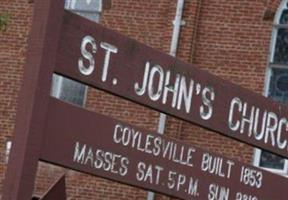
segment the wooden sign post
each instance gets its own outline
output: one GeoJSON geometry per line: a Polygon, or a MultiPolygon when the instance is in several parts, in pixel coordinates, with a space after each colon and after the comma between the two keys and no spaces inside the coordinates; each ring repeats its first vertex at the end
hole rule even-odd
{"type": "MultiPolygon", "coordinates": [[[[129,124],[78,108],[50,97],[52,74],[57,73],[124,98],[171,115],[241,141],[287,157],[288,138],[287,133],[287,108],[210,74],[103,27],[81,17],[64,10],[64,0],[38,0],[36,3],[32,30],[30,35],[27,62],[25,66],[24,80],[20,95],[13,144],[4,186],[3,200],[30,200],[33,192],[38,160],[44,161],[86,173],[183,199],[213,200],[218,199],[254,200],[267,199],[285,200],[288,196],[284,193],[288,182],[285,178],[213,153],[140,129],[129,124]]],[[[44,197],[53,199],[58,190],[63,192],[64,184],[60,181],[51,193],[44,197]]],[[[65,194],[61,193],[61,198],[65,198],[65,194]]]]}
{"type": "Polygon", "coordinates": [[[40,156],[45,121],[53,71],[55,66],[55,62],[61,28],[64,9],[64,0],[35,0],[34,14],[32,28],[29,36],[27,61],[24,70],[24,77],[18,103],[18,107],[14,137],[6,175],[4,185],[2,200],[31,200],[37,168],[37,164],[40,156]]]}

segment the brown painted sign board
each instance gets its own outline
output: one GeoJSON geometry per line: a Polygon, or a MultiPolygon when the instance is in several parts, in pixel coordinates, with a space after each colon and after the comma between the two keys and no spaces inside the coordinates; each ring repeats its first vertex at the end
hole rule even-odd
{"type": "Polygon", "coordinates": [[[288,185],[287,179],[260,169],[193,146],[150,131],[144,130],[133,125],[80,108],[60,101],[51,97],[49,102],[45,128],[41,160],[82,172],[157,192],[182,199],[209,200],[226,200],[230,199],[241,200],[247,199],[254,200],[283,200],[287,199],[286,189],[288,185]]]}
{"type": "Polygon", "coordinates": [[[181,119],[233,138],[246,143],[280,155],[288,158],[288,125],[287,116],[288,110],[286,106],[277,103],[253,92],[217,77],[190,64],[181,61],[138,42],[66,11],[64,16],[56,62],[56,72],[116,95],[133,101],[181,119]]]}
{"type": "Polygon", "coordinates": [[[50,97],[52,76],[55,72],[95,87],[196,124],[248,143],[287,157],[286,148],[287,142],[285,113],[287,108],[275,103],[180,61],[71,13],[64,11],[64,0],[52,0],[48,1],[36,0],[32,29],[29,38],[29,44],[23,84],[19,98],[14,139],[4,184],[2,200],[31,200],[37,168],[39,159],[65,167],[132,185],[185,199],[200,199],[206,195],[209,200],[214,199],[219,195],[223,200],[230,195],[240,200],[249,198],[253,200],[264,199],[285,199],[282,195],[287,184],[284,178],[191,146],[141,130],[141,139],[137,138],[137,145],[145,138],[145,147],[135,149],[137,132],[133,132],[135,145],[132,149],[125,135],[122,142],[128,142],[121,144],[120,134],[139,129],[128,124],[58,102],[50,97]],[[176,158],[176,147],[180,148],[181,161],[176,158]],[[151,144],[156,146],[150,154],[149,148],[151,144]],[[274,195],[270,190],[272,182],[274,195]],[[151,175],[156,169],[156,177],[151,175]],[[258,127],[264,127],[263,131],[258,127]],[[161,157],[156,153],[162,153],[161,157]]]}

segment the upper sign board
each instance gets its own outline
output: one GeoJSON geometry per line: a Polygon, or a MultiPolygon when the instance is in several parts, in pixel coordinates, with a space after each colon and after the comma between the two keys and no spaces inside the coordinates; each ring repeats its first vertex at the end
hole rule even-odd
{"type": "Polygon", "coordinates": [[[246,143],[253,145],[288,158],[288,136],[287,107],[213,75],[207,72],[160,52],[129,38],[66,11],[60,40],[57,55],[55,72],[72,78],[96,88],[101,89],[165,113],[239,140],[246,143]]]}

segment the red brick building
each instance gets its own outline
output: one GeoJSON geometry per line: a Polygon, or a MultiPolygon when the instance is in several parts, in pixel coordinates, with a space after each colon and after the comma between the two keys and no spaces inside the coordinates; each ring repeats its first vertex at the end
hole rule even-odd
{"type": "MultiPolygon", "coordinates": [[[[218,0],[185,0],[184,4],[176,56],[181,59],[209,72],[260,94],[267,96],[284,103],[288,101],[288,39],[288,0],[281,0],[232,0],[228,1],[218,0]]],[[[21,84],[24,67],[28,35],[32,19],[34,3],[30,0],[1,0],[0,5],[0,127],[0,192],[1,194],[11,139],[14,129],[18,94],[21,84]]],[[[66,7],[95,21],[99,20],[103,25],[166,53],[171,53],[170,47],[173,34],[173,22],[177,9],[177,1],[162,0],[152,1],[112,0],[112,8],[102,10],[98,0],[92,0],[89,8],[76,0],[66,1],[66,7]]],[[[155,132],[158,128],[159,113],[155,111],[95,89],[86,87],[55,76],[52,88],[52,95],[64,100],[71,101],[90,110],[125,121],[155,132]]],[[[244,162],[269,169],[277,173],[288,175],[288,161],[244,144],[171,117],[167,117],[165,128],[165,135],[244,162]]],[[[64,172],[68,174],[67,183],[68,195],[70,199],[147,199],[147,191],[142,190],[43,163],[39,163],[39,167],[35,191],[37,195],[41,194],[64,172]]],[[[160,195],[156,195],[155,199],[170,199],[160,195]]]]}

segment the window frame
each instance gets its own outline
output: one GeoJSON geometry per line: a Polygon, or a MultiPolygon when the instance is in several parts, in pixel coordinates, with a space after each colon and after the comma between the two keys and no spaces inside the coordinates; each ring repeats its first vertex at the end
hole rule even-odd
{"type": "Polygon", "coordinates": [[[96,10],[86,10],[76,9],[75,7],[78,0],[65,0],[66,4],[65,2],[65,8],[70,10],[74,12],[79,12],[92,13],[96,12],[100,14],[101,14],[101,13],[103,9],[103,3],[102,1],[104,0],[98,0],[99,2],[99,8],[96,10]]]}
{"type": "MultiPolygon", "coordinates": [[[[86,14],[97,14],[96,20],[94,19],[89,18],[85,17],[89,20],[91,20],[98,23],[100,21],[101,13],[103,9],[103,0],[97,0],[99,3],[99,7],[97,7],[94,11],[93,9],[89,10],[75,8],[76,6],[77,1],[84,1],[82,0],[65,0],[65,9],[69,10],[81,16],[85,15],[86,14]]],[[[87,3],[88,0],[86,0],[87,3]]]]}
{"type": "MultiPolygon", "coordinates": [[[[53,93],[53,89],[51,90],[51,94],[52,96],[61,100],[60,95],[61,97],[61,93],[63,82],[63,80],[66,79],[71,80],[60,75],[56,74],[53,74],[54,77],[54,75],[57,77],[54,79],[58,79],[58,80],[54,82],[53,80],[52,88],[54,87],[55,87],[55,89],[53,93]]],[[[81,85],[84,85],[84,89],[83,102],[81,106],[84,107],[85,107],[87,99],[88,90],[88,86],[83,84],[81,85]]],[[[77,104],[76,104],[72,102],[69,102],[79,106],[81,105],[77,104]]],[[[80,84],[82,83],[77,83],[80,84]]]]}
{"type": "MultiPolygon", "coordinates": [[[[278,9],[275,15],[273,23],[270,45],[269,50],[270,48],[268,59],[268,63],[266,68],[265,79],[263,94],[267,98],[269,94],[269,89],[271,81],[272,71],[273,68],[287,69],[288,72],[288,63],[287,65],[281,64],[274,64],[273,61],[275,50],[277,38],[277,36],[279,28],[287,28],[288,30],[288,24],[284,25],[279,23],[280,19],[282,13],[285,8],[288,8],[287,4],[288,0],[283,0],[278,8],[278,9]]],[[[260,167],[260,161],[262,150],[255,147],[254,152],[253,161],[253,165],[254,165],[272,172],[288,176],[288,160],[286,159],[285,158],[284,166],[282,170],[264,167],[260,167]]]]}
{"type": "Polygon", "coordinates": [[[260,158],[262,151],[261,149],[255,148],[254,150],[253,165],[254,165],[261,168],[271,172],[279,174],[286,175],[288,176],[288,160],[286,159],[285,158],[284,166],[282,170],[273,168],[264,167],[260,166],[260,158]]]}

